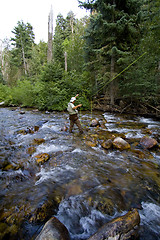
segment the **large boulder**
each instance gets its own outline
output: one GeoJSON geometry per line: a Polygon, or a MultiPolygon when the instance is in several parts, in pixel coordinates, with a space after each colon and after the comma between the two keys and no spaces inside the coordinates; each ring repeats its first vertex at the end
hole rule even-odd
{"type": "Polygon", "coordinates": [[[39,235],[37,236],[35,240],[68,240],[70,239],[68,230],[67,229],[56,217],[52,217],[49,221],[47,221],[39,235]]]}
{"type": "Polygon", "coordinates": [[[157,145],[158,144],[156,140],[150,137],[146,136],[144,136],[140,141],[141,146],[146,149],[150,149],[157,145]]]}
{"type": "Polygon", "coordinates": [[[125,150],[130,148],[130,144],[122,138],[120,137],[116,137],[113,141],[113,146],[118,149],[121,150],[125,150]]]}
{"type": "Polygon", "coordinates": [[[88,239],[89,240],[99,240],[103,239],[108,240],[118,240],[118,239],[122,240],[129,239],[133,239],[137,237],[138,235],[138,229],[140,222],[140,217],[137,209],[133,209],[126,214],[120,217],[116,218],[102,226],[95,234],[88,239]]]}

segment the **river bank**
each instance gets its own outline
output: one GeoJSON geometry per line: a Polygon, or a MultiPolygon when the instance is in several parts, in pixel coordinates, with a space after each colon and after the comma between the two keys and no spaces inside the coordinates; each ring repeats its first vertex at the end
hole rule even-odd
{"type": "Polygon", "coordinates": [[[146,117],[154,117],[158,119],[160,119],[160,105],[154,106],[151,105],[153,104],[137,101],[131,101],[119,99],[116,100],[114,106],[111,106],[110,103],[110,99],[106,98],[102,97],[104,98],[94,99],[93,105],[93,109],[105,112],[111,112],[118,113],[123,114],[121,113],[128,114],[133,114],[146,117]]]}

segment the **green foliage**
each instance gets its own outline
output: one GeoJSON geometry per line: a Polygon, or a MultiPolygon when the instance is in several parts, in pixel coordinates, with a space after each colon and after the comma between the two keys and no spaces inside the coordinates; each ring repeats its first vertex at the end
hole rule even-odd
{"type": "Polygon", "coordinates": [[[82,72],[84,68],[84,54],[85,56],[84,47],[84,39],[83,37],[86,26],[88,22],[88,18],[84,18],[80,20],[77,20],[76,24],[74,27],[74,33],[69,37],[64,40],[62,45],[64,50],[67,54],[67,67],[68,71],[76,70],[77,71],[82,72]]]}
{"type": "Polygon", "coordinates": [[[64,70],[62,68],[60,63],[58,62],[54,63],[53,62],[45,64],[41,72],[41,76],[40,78],[42,82],[55,82],[59,81],[62,77],[63,76],[63,72],[64,70]]]}
{"type": "MultiPolygon", "coordinates": [[[[84,72],[82,75],[78,73],[75,71],[69,73],[64,73],[62,77],[58,79],[57,76],[57,71],[54,76],[53,74],[52,77],[53,81],[44,81],[42,82],[43,84],[41,89],[38,94],[36,105],[42,110],[46,109],[47,110],[55,110],[59,111],[66,110],[68,102],[69,102],[70,98],[78,93],[80,94],[80,96],[79,101],[80,99],[83,105],[83,109],[87,109],[89,106],[89,101],[87,100],[90,96],[90,92],[89,83],[87,84],[89,77],[88,73],[84,72]]],[[[42,73],[46,76],[44,72],[42,73]]],[[[48,72],[48,67],[47,70],[48,72]]]]}
{"type": "Polygon", "coordinates": [[[2,72],[0,67],[0,83],[3,83],[3,77],[2,72]]]}
{"type": "Polygon", "coordinates": [[[33,45],[31,53],[31,57],[28,61],[29,68],[28,70],[29,76],[39,76],[42,68],[43,68],[43,67],[47,62],[47,43],[46,43],[42,41],[39,41],[41,42],[37,45],[33,45]]]}
{"type": "Polygon", "coordinates": [[[9,98],[10,94],[10,88],[5,85],[1,83],[0,84],[0,102],[5,101],[7,104],[7,102],[10,97],[9,98]]]}
{"type": "Polygon", "coordinates": [[[12,97],[10,103],[11,104],[20,106],[18,105],[20,105],[24,107],[33,107],[34,105],[34,101],[33,86],[30,81],[27,80],[29,79],[24,79],[22,80],[18,80],[16,86],[12,87],[11,95],[12,97]]]}
{"type": "MultiPolygon", "coordinates": [[[[160,78],[159,63],[160,50],[159,45],[160,27],[160,23],[159,12],[160,3],[158,0],[154,1],[147,1],[147,5],[144,5],[143,16],[144,14],[143,29],[143,35],[140,43],[138,47],[138,51],[134,55],[134,59],[135,59],[146,51],[146,55],[131,67],[130,67],[128,71],[123,74],[123,80],[121,77],[120,91],[120,95],[126,97],[133,99],[139,99],[142,101],[148,101],[151,103],[156,105],[160,100],[160,89],[159,84],[160,78]]],[[[128,57],[128,63],[133,61],[133,57],[128,57]]]]}

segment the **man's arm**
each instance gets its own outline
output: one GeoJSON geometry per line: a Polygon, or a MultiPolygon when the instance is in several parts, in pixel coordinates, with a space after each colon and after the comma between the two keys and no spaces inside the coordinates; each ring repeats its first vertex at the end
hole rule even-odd
{"type": "Polygon", "coordinates": [[[78,93],[75,97],[75,98],[79,96],[79,95],[78,93]]]}
{"type": "Polygon", "coordinates": [[[82,104],[80,104],[78,105],[73,107],[73,109],[77,109],[77,108],[82,106],[82,104]]]}

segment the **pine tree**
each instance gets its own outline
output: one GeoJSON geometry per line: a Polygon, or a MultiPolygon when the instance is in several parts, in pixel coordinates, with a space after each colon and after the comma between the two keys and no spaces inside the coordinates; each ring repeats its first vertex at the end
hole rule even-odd
{"type": "MultiPolygon", "coordinates": [[[[105,83],[113,79],[118,69],[118,62],[122,62],[124,57],[128,54],[131,54],[134,49],[136,44],[140,37],[139,20],[140,0],[103,0],[89,0],[84,2],[79,1],[80,5],[86,8],[91,10],[92,14],[90,20],[90,24],[87,30],[85,38],[86,38],[86,46],[87,62],[88,66],[91,66],[92,72],[94,72],[95,83],[101,87],[108,85],[105,83]]],[[[116,92],[117,87],[116,80],[112,80],[110,84],[110,102],[113,106],[115,100],[116,92]]],[[[105,94],[107,93],[105,89],[105,94]]]]}
{"type": "Polygon", "coordinates": [[[14,47],[12,51],[12,64],[14,64],[18,67],[22,67],[24,70],[25,75],[27,74],[28,70],[28,68],[27,59],[31,58],[31,54],[32,46],[34,43],[34,38],[33,27],[28,23],[26,24],[22,21],[18,21],[17,25],[12,32],[15,36],[14,38],[11,38],[12,44],[14,47]]]}

